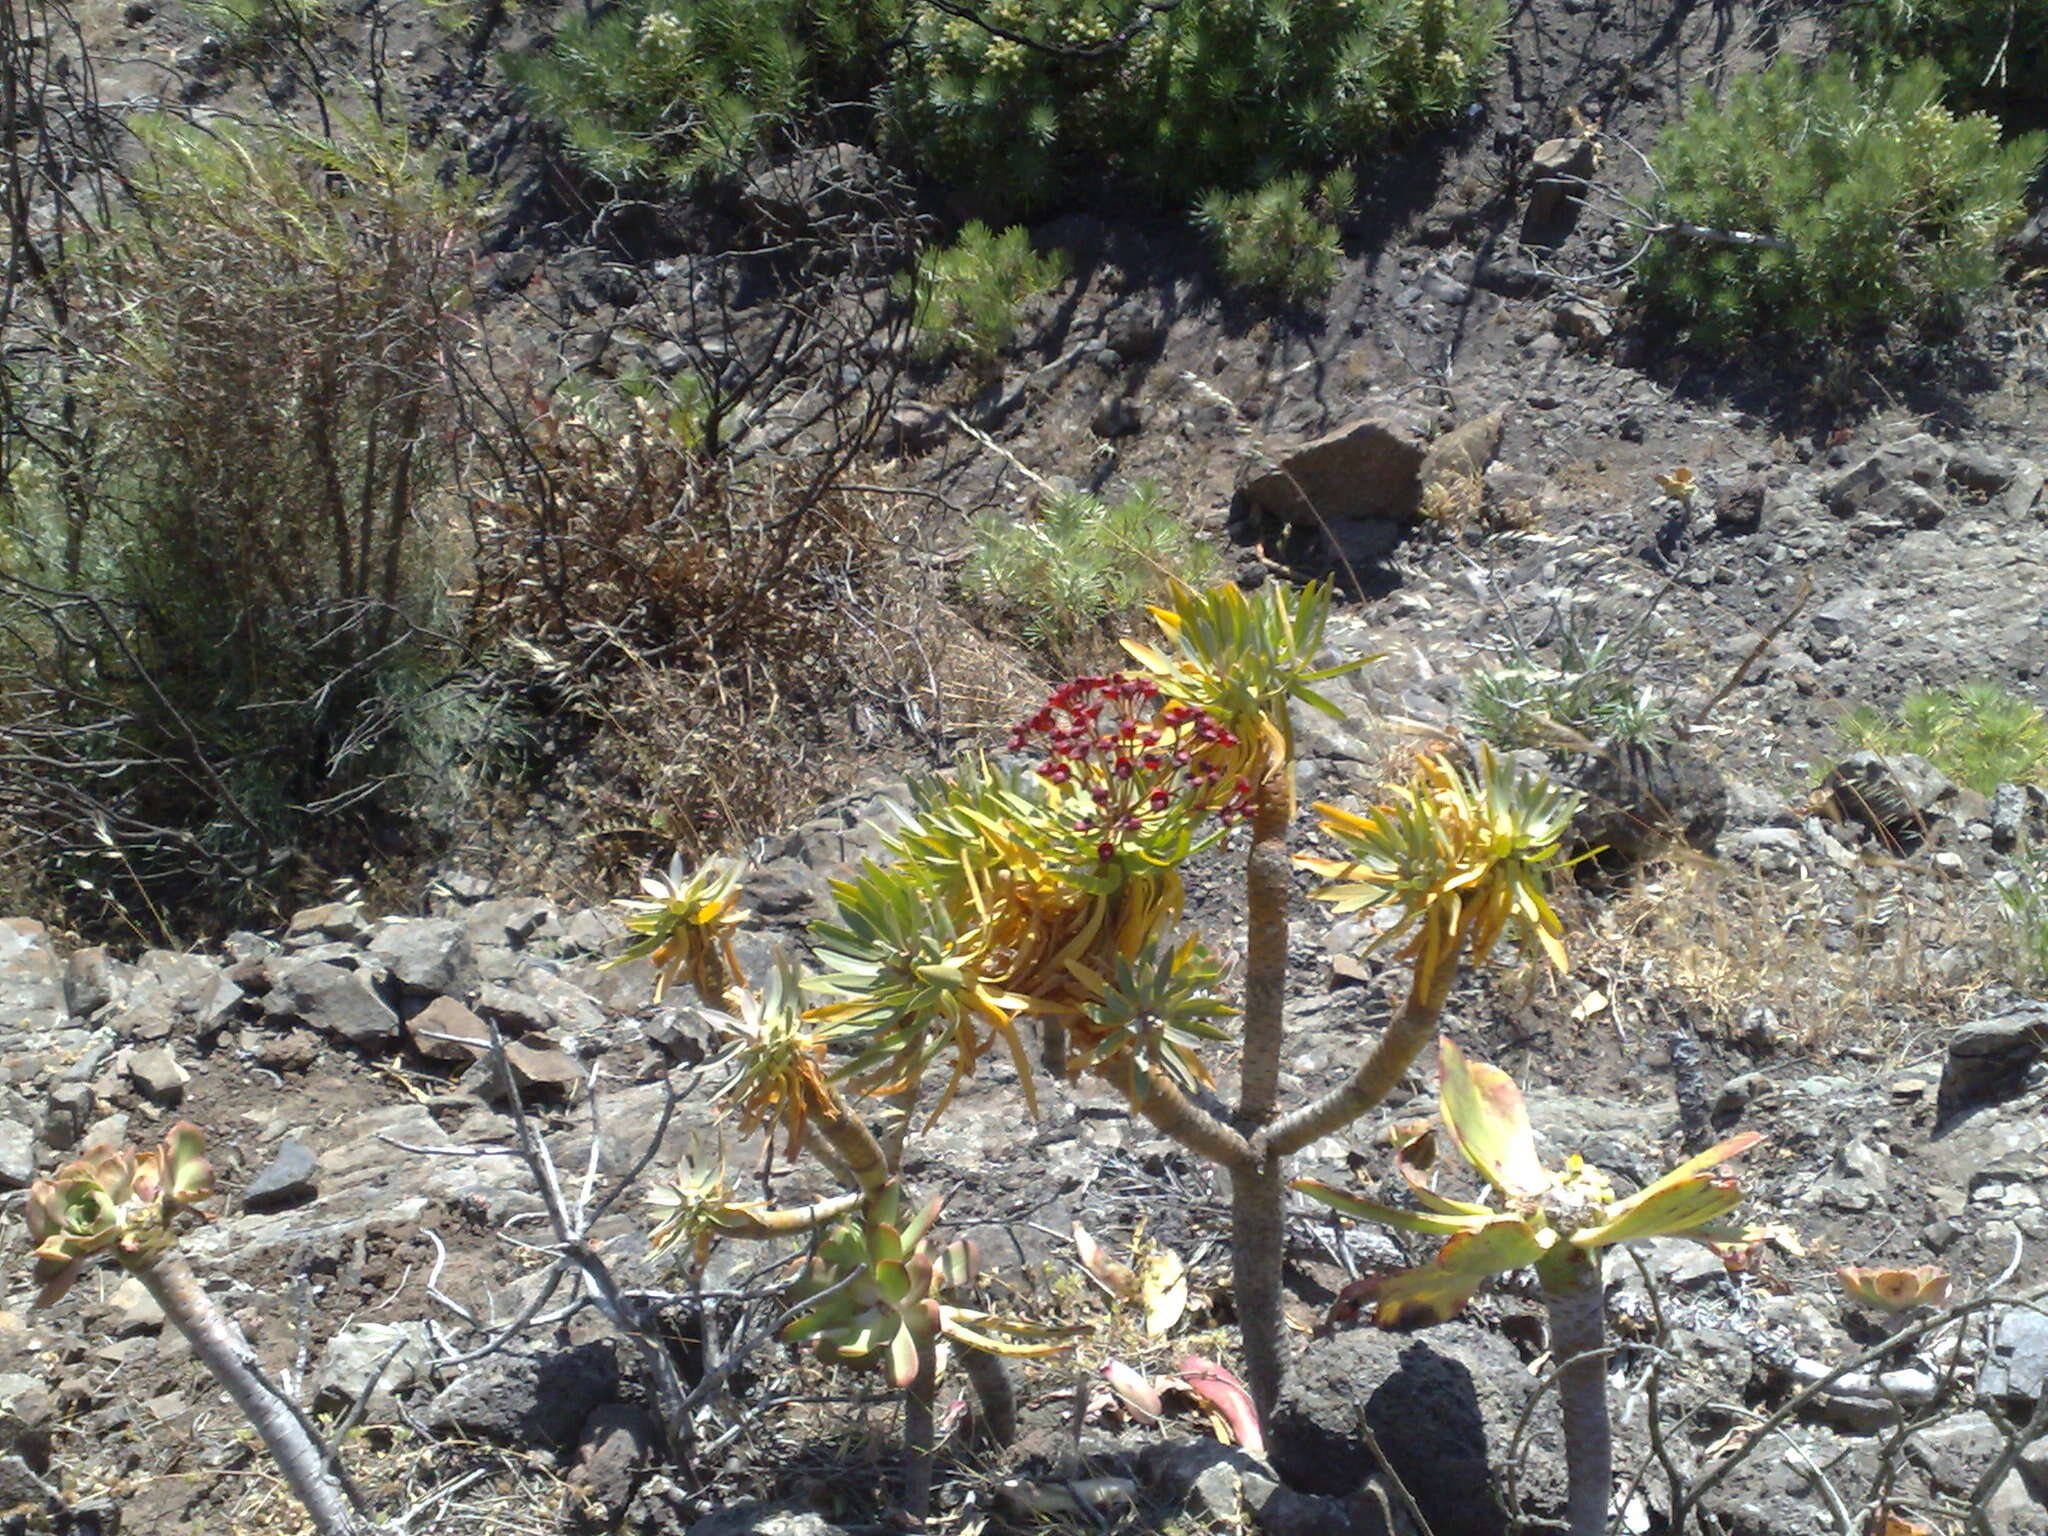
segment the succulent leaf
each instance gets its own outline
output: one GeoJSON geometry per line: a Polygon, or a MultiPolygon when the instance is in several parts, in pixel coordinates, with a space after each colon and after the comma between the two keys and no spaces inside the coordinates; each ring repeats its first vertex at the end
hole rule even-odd
{"type": "Polygon", "coordinates": [[[1510,1199],[1525,1199],[1541,1194],[1553,1181],[1538,1157],[1524,1099],[1509,1075],[1491,1065],[1470,1061],[1447,1035],[1440,1039],[1440,1104],[1444,1125],[1467,1162],[1500,1193],[1510,1199]]]}

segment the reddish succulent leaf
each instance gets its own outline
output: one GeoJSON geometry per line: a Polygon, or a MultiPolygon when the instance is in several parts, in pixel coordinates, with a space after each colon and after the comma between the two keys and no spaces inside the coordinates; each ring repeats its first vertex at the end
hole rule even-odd
{"type": "Polygon", "coordinates": [[[1180,1374],[1187,1385],[1220,1413],[1240,1446],[1253,1455],[1264,1460],[1266,1448],[1252,1398],[1242,1382],[1225,1368],[1200,1356],[1188,1355],[1179,1362],[1180,1374]]]}

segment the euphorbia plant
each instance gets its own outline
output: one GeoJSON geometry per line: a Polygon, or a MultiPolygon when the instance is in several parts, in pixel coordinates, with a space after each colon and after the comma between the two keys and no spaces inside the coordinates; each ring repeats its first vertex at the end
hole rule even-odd
{"type": "Polygon", "coordinates": [[[1347,1216],[1447,1239],[1430,1264],[1360,1281],[1346,1298],[1370,1306],[1376,1323],[1387,1328],[1416,1328],[1454,1317],[1487,1277],[1532,1266],[1547,1299],[1551,1355],[1557,1367],[1568,1471],[1568,1526],[1571,1536],[1605,1536],[1612,1485],[1611,1435],[1606,1403],[1603,1255],[1612,1245],[1673,1235],[1712,1244],[1741,1243],[1745,1235],[1716,1225],[1742,1198],[1735,1179],[1714,1170],[1762,1139],[1746,1132],[1695,1156],[1632,1195],[1620,1197],[1605,1176],[1573,1154],[1559,1171],[1545,1168],[1539,1159],[1524,1100],[1507,1073],[1468,1059],[1448,1037],[1440,1043],[1440,1120],[1461,1157],[1492,1187],[1495,1204],[1455,1198],[1437,1191],[1430,1177],[1436,1154],[1433,1129],[1402,1138],[1395,1165],[1414,1198],[1416,1209],[1387,1206],[1308,1179],[1292,1186],[1347,1216]]]}
{"type": "Polygon", "coordinates": [[[257,1431],[322,1536],[351,1536],[360,1529],[345,1490],[295,1406],[260,1373],[253,1350],[233,1323],[221,1314],[175,1248],[177,1221],[216,1193],[200,1130],[182,1121],[170,1129],[158,1147],[146,1150],[96,1148],[31,1186],[26,1213],[42,1307],[58,1301],[90,1264],[110,1260],[140,1281],[257,1431]]]}

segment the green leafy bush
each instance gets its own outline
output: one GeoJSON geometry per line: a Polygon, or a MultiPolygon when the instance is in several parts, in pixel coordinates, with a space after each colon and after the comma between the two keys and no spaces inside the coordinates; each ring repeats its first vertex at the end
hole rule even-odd
{"type": "Polygon", "coordinates": [[[678,180],[758,143],[763,126],[875,91],[882,106],[881,139],[908,164],[992,208],[1017,215],[1109,190],[1187,208],[1208,188],[1249,189],[1296,170],[1324,170],[1372,150],[1391,136],[1441,122],[1470,100],[1496,50],[1505,10],[1498,0],[1194,0],[1142,16],[1131,0],[996,0],[970,18],[896,0],[631,0],[598,21],[565,23],[548,52],[509,59],[508,71],[590,168],[614,180],[678,180]],[[1041,40],[1052,50],[1024,45],[990,27],[1041,40]]]}
{"type": "Polygon", "coordinates": [[[538,113],[562,131],[572,152],[597,175],[621,183],[677,183],[743,162],[772,126],[789,121],[817,100],[860,89],[875,43],[901,27],[896,0],[635,0],[597,18],[566,21],[546,52],[509,55],[504,66],[538,113]]]}
{"type": "Polygon", "coordinates": [[[1470,100],[1496,49],[1504,9],[1492,0],[1193,0],[1155,14],[1121,45],[1087,58],[1070,52],[1108,44],[1137,19],[1129,0],[996,0],[981,12],[990,23],[1069,49],[1065,57],[1026,47],[962,17],[923,7],[915,13],[906,60],[892,75],[886,97],[893,140],[934,174],[1004,206],[1026,212],[1104,185],[1138,192],[1165,206],[1188,206],[1212,186],[1241,191],[1298,170],[1323,170],[1373,149],[1390,136],[1443,120],[1470,100]]]}
{"type": "Polygon", "coordinates": [[[1664,737],[1669,723],[1669,705],[1638,680],[1627,663],[1625,645],[1608,637],[1588,638],[1568,630],[1561,639],[1556,664],[1547,666],[1530,656],[1476,672],[1467,688],[1466,714],[1476,735],[1504,749],[1572,745],[1571,736],[1600,745],[1650,744],[1664,737]]]}
{"type": "Polygon", "coordinates": [[[1705,95],[1665,136],[1654,155],[1668,218],[1712,230],[1760,236],[1770,244],[1740,247],[1709,237],[1669,235],[1655,243],[1641,267],[1642,288],[1651,301],[1703,340],[1733,343],[1768,331],[1800,338],[1845,338],[1885,325],[1929,326],[1950,320],[1997,278],[1999,241],[2023,216],[2021,196],[2048,142],[2034,135],[2000,145],[1998,123],[1979,115],[1957,117],[1941,104],[1940,70],[1924,60],[1889,78],[1863,81],[1840,59],[1812,71],[1786,54],[1772,66],[1735,84],[1724,107],[1705,95]]]}
{"type": "Polygon", "coordinates": [[[2048,122],[2048,0],[1862,0],[1837,9],[1837,24],[1870,56],[1896,63],[1922,57],[1933,60],[1947,74],[1949,99],[1964,107],[1994,113],[2010,124],[2048,122]]]}
{"type": "Polygon", "coordinates": [[[1851,750],[1918,754],[1959,784],[1987,795],[2003,783],[2048,783],[2048,713],[1993,682],[1973,682],[1950,689],[1921,690],[1906,697],[1895,720],[1867,706],[1849,711],[1837,724],[1838,733],[1851,750]]]}
{"type": "Polygon", "coordinates": [[[1035,254],[1021,225],[996,234],[979,221],[967,224],[953,245],[925,252],[912,272],[900,275],[893,285],[897,296],[913,304],[914,349],[926,359],[957,350],[978,362],[989,362],[1014,337],[1019,302],[1056,285],[1067,273],[1062,253],[1035,254]]]}
{"type": "Polygon", "coordinates": [[[1304,305],[1326,294],[1336,279],[1340,254],[1336,221],[1356,193],[1351,173],[1340,169],[1312,185],[1307,174],[1289,174],[1248,192],[1211,191],[1198,204],[1197,222],[1210,239],[1224,277],[1231,285],[1286,304],[1304,305]]]}
{"type": "Polygon", "coordinates": [[[1023,523],[991,512],[975,523],[977,545],[961,576],[962,589],[999,624],[1010,626],[1053,659],[1067,659],[1090,638],[1122,625],[1144,604],[1167,592],[1172,577],[1195,586],[1209,580],[1217,565],[1214,549],[1199,540],[1175,515],[1157,484],[1141,481],[1113,501],[1078,492],[1050,497],[1023,523]]]}
{"type": "Polygon", "coordinates": [[[139,118],[128,211],[80,242],[73,371],[25,379],[28,395],[62,391],[94,433],[65,444],[0,507],[10,526],[0,562],[0,790],[12,836],[81,901],[175,910],[181,923],[254,914],[359,858],[415,804],[423,782],[447,783],[447,736],[477,722],[446,693],[452,658],[442,636],[448,524],[438,499],[460,436],[443,360],[464,331],[459,306],[473,226],[469,190],[443,185],[427,158],[381,130],[345,130],[335,139],[139,118]]]}

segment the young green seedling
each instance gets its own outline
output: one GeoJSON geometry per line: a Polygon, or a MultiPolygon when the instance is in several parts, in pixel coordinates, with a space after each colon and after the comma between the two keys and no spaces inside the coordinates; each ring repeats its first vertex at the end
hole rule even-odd
{"type": "Polygon", "coordinates": [[[1406,1139],[1397,1150],[1396,1167],[1415,1199],[1417,1209],[1390,1207],[1306,1178],[1292,1186],[1347,1216],[1447,1239],[1431,1263],[1356,1283],[1346,1297],[1370,1306],[1380,1327],[1415,1329],[1452,1318],[1488,1277],[1532,1266],[1549,1302],[1551,1356],[1556,1364],[1568,1465],[1568,1526],[1572,1536],[1605,1536],[1612,1485],[1612,1448],[1605,1393],[1603,1253],[1610,1246],[1661,1236],[1681,1236],[1713,1245],[1745,1241],[1745,1235],[1715,1225],[1742,1199],[1736,1180],[1714,1169],[1762,1140],[1755,1132],[1734,1137],[1688,1160],[1634,1194],[1621,1198],[1605,1176],[1573,1154],[1561,1170],[1546,1169],[1539,1160],[1524,1100],[1506,1073],[1468,1058],[1446,1037],[1440,1043],[1440,1119],[1455,1147],[1497,1197],[1493,1205],[1439,1194],[1428,1176],[1436,1156],[1433,1130],[1406,1139]]]}

